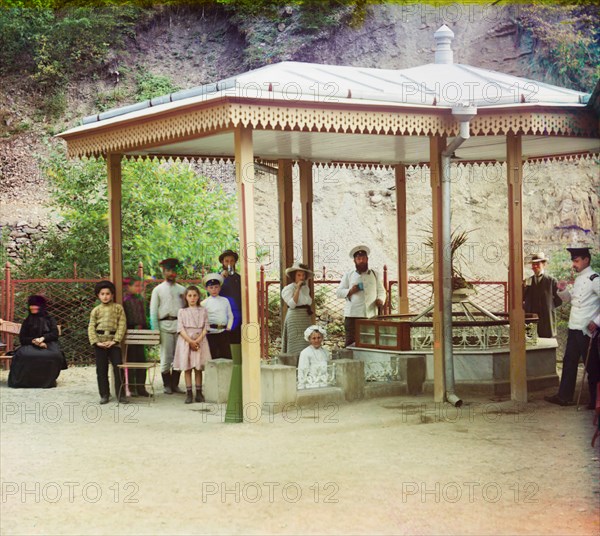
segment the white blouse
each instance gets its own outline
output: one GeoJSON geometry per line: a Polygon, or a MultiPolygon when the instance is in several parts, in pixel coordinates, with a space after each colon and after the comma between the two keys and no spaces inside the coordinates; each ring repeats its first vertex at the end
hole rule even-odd
{"type": "Polygon", "coordinates": [[[298,389],[316,388],[321,387],[326,387],[328,383],[328,373],[327,369],[329,358],[329,353],[324,347],[315,348],[311,345],[306,348],[300,353],[298,365],[298,389]]]}
{"type": "Polygon", "coordinates": [[[294,294],[296,290],[296,283],[290,283],[282,289],[281,294],[282,298],[286,303],[290,309],[294,309],[298,306],[307,305],[312,305],[312,299],[310,295],[310,288],[306,284],[301,287],[298,297],[298,304],[293,299],[294,294]]]}

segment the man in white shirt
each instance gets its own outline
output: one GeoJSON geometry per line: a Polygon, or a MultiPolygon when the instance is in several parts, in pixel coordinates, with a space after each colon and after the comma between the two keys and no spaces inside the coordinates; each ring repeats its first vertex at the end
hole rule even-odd
{"type": "Polygon", "coordinates": [[[185,287],[175,282],[180,264],[176,258],[168,258],[159,263],[163,273],[164,281],[153,289],[150,302],[150,320],[151,328],[160,331],[160,351],[161,373],[163,381],[165,394],[184,393],[178,386],[181,373],[180,371],[171,370],[173,362],[176,343],[178,335],[177,330],[177,316],[179,309],[184,306],[185,287]]]}
{"type": "MultiPolygon", "coordinates": [[[[567,291],[567,281],[558,281],[558,294],[564,303],[571,302],[571,307],[566,348],[563,360],[563,369],[558,394],[545,398],[546,401],[563,406],[572,405],[575,389],[578,365],[581,357],[585,361],[591,348],[590,343],[590,334],[595,333],[600,325],[600,276],[590,268],[591,260],[590,248],[567,248],[571,255],[573,270],[578,274],[571,289],[567,291]]],[[[588,377],[591,401],[591,406],[595,399],[596,381],[595,375],[591,373],[588,377]]]]}
{"type": "Polygon", "coordinates": [[[336,292],[337,297],[346,299],[344,308],[345,326],[345,347],[355,343],[355,327],[357,319],[366,318],[371,318],[379,314],[379,308],[385,303],[386,293],[381,279],[374,270],[369,269],[368,262],[369,248],[363,244],[353,248],[350,252],[350,256],[354,261],[356,268],[344,274],[336,292]]]}

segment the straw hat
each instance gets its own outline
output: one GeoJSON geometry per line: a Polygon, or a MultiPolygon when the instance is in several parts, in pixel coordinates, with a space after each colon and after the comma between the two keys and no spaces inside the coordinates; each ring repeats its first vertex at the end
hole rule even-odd
{"type": "Polygon", "coordinates": [[[292,275],[291,274],[296,272],[297,271],[302,271],[306,273],[307,275],[307,279],[308,279],[314,276],[314,274],[309,268],[306,264],[300,263],[294,263],[291,267],[287,268],[285,272],[288,277],[292,277],[292,275]]]}
{"type": "Polygon", "coordinates": [[[549,260],[546,256],[544,252],[538,252],[531,255],[531,259],[530,262],[546,262],[549,260]]]}

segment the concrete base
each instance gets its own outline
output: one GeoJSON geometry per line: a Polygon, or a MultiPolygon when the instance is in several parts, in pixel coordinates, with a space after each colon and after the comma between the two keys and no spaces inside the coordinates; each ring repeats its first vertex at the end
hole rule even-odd
{"type": "Polygon", "coordinates": [[[359,400],[364,398],[364,390],[365,386],[364,375],[364,364],[362,361],[350,359],[336,359],[335,363],[336,385],[343,390],[345,401],[350,401],[359,400]]]}
{"type": "Polygon", "coordinates": [[[228,398],[232,374],[233,366],[232,360],[219,358],[220,359],[209,360],[205,368],[203,387],[203,393],[207,402],[216,403],[226,403],[228,398]]]}
{"type": "Polygon", "coordinates": [[[397,381],[393,381],[391,382],[369,382],[365,383],[364,394],[364,398],[368,399],[384,397],[408,395],[408,389],[405,382],[397,381]]]}
{"type": "MultiPolygon", "coordinates": [[[[453,355],[456,391],[460,394],[489,395],[504,395],[510,393],[510,352],[507,347],[495,350],[455,350],[453,355]]],[[[400,382],[405,384],[406,394],[416,395],[423,392],[431,393],[433,389],[433,352],[405,352],[375,349],[368,349],[351,347],[355,360],[388,363],[392,357],[406,358],[400,360],[398,374],[400,382]]],[[[528,391],[542,390],[559,385],[559,379],[556,373],[556,353],[557,343],[555,339],[538,339],[538,345],[526,349],[526,367],[528,391]]],[[[366,382],[365,387],[365,398],[372,396],[366,392],[370,385],[378,382],[366,382]]],[[[380,387],[374,388],[372,392],[382,392],[380,387]]]]}
{"type": "Polygon", "coordinates": [[[284,406],[296,403],[297,382],[296,371],[296,367],[283,365],[261,365],[261,391],[263,410],[269,413],[277,413],[281,412],[284,406]]]}
{"type": "Polygon", "coordinates": [[[339,387],[323,387],[325,388],[303,389],[297,391],[297,397],[295,403],[298,407],[310,407],[323,408],[328,405],[339,405],[345,401],[343,390],[339,387]]]}

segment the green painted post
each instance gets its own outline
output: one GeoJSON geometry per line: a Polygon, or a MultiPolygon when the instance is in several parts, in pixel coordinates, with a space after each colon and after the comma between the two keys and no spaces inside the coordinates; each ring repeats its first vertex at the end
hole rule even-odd
{"type": "Polygon", "coordinates": [[[232,374],[225,417],[225,423],[236,423],[243,422],[243,411],[242,406],[243,402],[242,395],[242,373],[241,362],[242,358],[241,353],[241,344],[230,344],[233,362],[232,374]]]}

